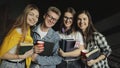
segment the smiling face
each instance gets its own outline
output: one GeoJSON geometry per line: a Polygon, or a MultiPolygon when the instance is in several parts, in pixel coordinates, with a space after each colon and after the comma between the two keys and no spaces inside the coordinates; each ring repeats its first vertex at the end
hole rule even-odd
{"type": "Polygon", "coordinates": [[[84,13],[78,15],[77,24],[80,29],[84,32],[88,26],[89,22],[88,16],[84,13]]]}
{"type": "Polygon", "coordinates": [[[69,12],[65,12],[63,22],[64,20],[64,24],[67,29],[71,28],[71,26],[73,23],[73,14],[72,14],[69,12]]]}
{"type": "Polygon", "coordinates": [[[44,15],[44,17],[45,21],[44,19],[45,25],[48,29],[49,28],[53,27],[55,25],[59,18],[59,14],[58,16],[55,12],[51,11],[49,11],[48,13],[44,15]]]}
{"type": "Polygon", "coordinates": [[[34,9],[30,11],[29,10],[27,17],[27,24],[29,24],[31,26],[35,25],[38,21],[39,15],[39,14],[38,10],[34,9]]]}

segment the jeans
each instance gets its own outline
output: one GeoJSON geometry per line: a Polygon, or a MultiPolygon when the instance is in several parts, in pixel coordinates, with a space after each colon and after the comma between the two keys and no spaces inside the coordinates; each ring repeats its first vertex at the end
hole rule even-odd
{"type": "Polygon", "coordinates": [[[84,63],[80,60],[76,60],[74,61],[62,61],[59,65],[58,64],[56,68],[85,68],[85,67],[84,63]]]}

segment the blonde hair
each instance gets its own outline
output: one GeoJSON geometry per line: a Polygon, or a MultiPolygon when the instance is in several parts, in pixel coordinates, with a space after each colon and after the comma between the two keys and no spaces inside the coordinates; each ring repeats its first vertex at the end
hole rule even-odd
{"type": "Polygon", "coordinates": [[[57,8],[53,6],[49,7],[47,12],[51,11],[54,12],[59,16],[61,16],[61,11],[57,8]]]}
{"type": "Polygon", "coordinates": [[[25,38],[28,28],[30,27],[27,23],[27,16],[30,11],[35,9],[36,10],[39,12],[39,10],[37,6],[33,4],[28,4],[30,5],[27,5],[21,15],[19,16],[18,17],[15,22],[12,28],[13,29],[18,27],[22,29],[23,40],[25,38]]]}

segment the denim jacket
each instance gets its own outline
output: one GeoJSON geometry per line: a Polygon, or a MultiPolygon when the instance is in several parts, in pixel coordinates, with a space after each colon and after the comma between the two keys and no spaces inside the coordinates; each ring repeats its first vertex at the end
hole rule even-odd
{"type": "Polygon", "coordinates": [[[37,32],[37,30],[38,26],[41,26],[39,25],[35,27],[32,31],[32,35],[34,42],[34,43],[38,40],[42,40],[46,41],[53,42],[55,45],[53,49],[53,56],[42,56],[38,55],[36,59],[36,61],[40,66],[40,68],[56,68],[56,65],[60,64],[62,59],[59,55],[58,57],[58,53],[59,43],[60,38],[57,32],[56,32],[51,28],[49,29],[47,34],[46,35],[46,36],[41,39],[41,37],[37,32]]]}

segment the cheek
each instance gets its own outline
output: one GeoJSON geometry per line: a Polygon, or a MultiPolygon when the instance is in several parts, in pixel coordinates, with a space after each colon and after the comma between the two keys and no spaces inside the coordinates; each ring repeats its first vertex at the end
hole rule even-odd
{"type": "Polygon", "coordinates": [[[27,22],[29,22],[31,18],[29,15],[27,18],[27,22]]]}
{"type": "Polygon", "coordinates": [[[44,18],[45,23],[48,23],[50,20],[46,18],[44,18]]]}
{"type": "Polygon", "coordinates": [[[38,21],[38,17],[36,20],[36,24],[38,21]]]}
{"type": "Polygon", "coordinates": [[[85,27],[87,28],[88,27],[88,23],[85,23],[85,27]]]}
{"type": "Polygon", "coordinates": [[[77,22],[78,27],[80,27],[81,23],[80,25],[80,22],[77,22]]]}

